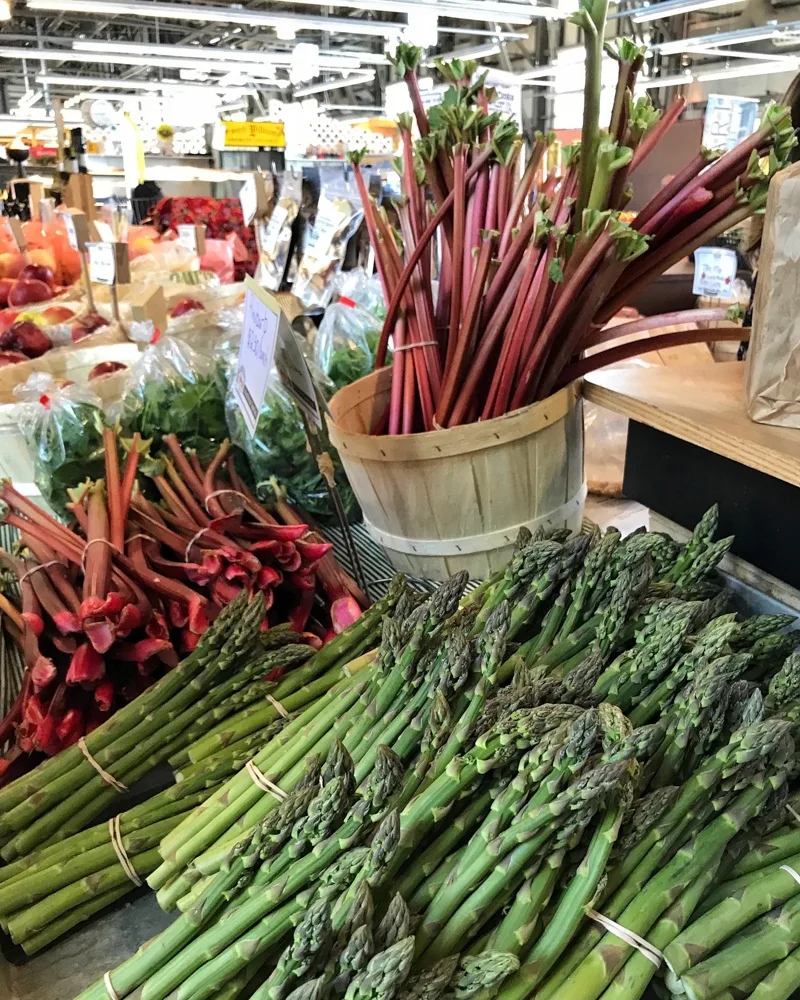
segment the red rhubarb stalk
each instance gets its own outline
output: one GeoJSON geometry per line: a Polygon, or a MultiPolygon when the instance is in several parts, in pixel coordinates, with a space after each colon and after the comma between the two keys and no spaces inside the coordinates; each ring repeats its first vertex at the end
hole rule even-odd
{"type": "Polygon", "coordinates": [[[677,96],[658,122],[650,129],[641,141],[635,151],[630,166],[631,171],[635,170],[652,152],[664,136],[675,123],[685,107],[687,101],[681,96],[677,96]]]}
{"type": "Polygon", "coordinates": [[[513,230],[517,225],[524,206],[525,200],[533,185],[536,173],[547,147],[546,137],[539,135],[536,139],[521,179],[514,190],[513,196],[498,246],[498,258],[504,260],[512,239],[513,230]]]}
{"type": "Polygon", "coordinates": [[[120,484],[119,462],[117,448],[116,435],[110,427],[104,427],[103,431],[106,477],[106,487],[108,499],[108,509],[110,520],[110,540],[118,549],[122,549],[124,542],[124,522],[120,484]]]}
{"type": "Polygon", "coordinates": [[[728,307],[683,310],[648,316],[625,323],[607,326],[591,332],[581,341],[580,349],[584,350],[595,347],[601,344],[634,334],[675,325],[691,323],[695,324],[725,320],[729,311],[728,307]]]}
{"type": "MultiPolygon", "coordinates": [[[[453,257],[451,272],[450,308],[445,369],[450,370],[458,339],[458,332],[461,320],[461,307],[464,267],[463,255],[457,251],[453,257]]],[[[464,145],[459,143],[454,148],[454,188],[453,217],[453,247],[458,248],[464,246],[465,222],[465,193],[466,151],[464,145]]]]}

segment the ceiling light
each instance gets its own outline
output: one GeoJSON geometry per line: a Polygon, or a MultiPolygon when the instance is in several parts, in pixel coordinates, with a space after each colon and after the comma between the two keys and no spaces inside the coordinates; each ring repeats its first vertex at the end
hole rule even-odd
{"type": "Polygon", "coordinates": [[[489,43],[483,45],[460,49],[456,49],[449,52],[443,53],[425,61],[423,66],[431,66],[435,65],[435,60],[440,59],[446,61],[450,61],[454,59],[468,60],[486,58],[497,54],[501,51],[502,45],[498,43],[489,43]]]}
{"type": "Polygon", "coordinates": [[[694,11],[712,9],[723,6],[730,6],[740,0],[660,0],[660,2],[646,3],[641,6],[616,11],[610,15],[608,19],[616,19],[629,16],[634,23],[642,23],[662,18],[670,17],[694,11]]]}
{"type": "Polygon", "coordinates": [[[523,82],[529,82],[544,77],[550,77],[555,75],[556,69],[555,63],[543,66],[537,67],[533,69],[516,75],[517,80],[523,82]]]}
{"type": "Polygon", "coordinates": [[[294,95],[296,98],[343,88],[354,85],[371,82],[375,76],[375,71],[370,70],[341,77],[331,81],[294,90],[294,95]]]}
{"type": "MultiPolygon", "coordinates": [[[[72,42],[73,50],[96,53],[125,54],[149,56],[162,52],[169,58],[187,58],[206,62],[210,59],[220,61],[252,64],[263,67],[265,60],[277,66],[290,66],[292,61],[292,53],[268,50],[216,49],[200,46],[189,46],[173,45],[155,46],[143,43],[90,40],[72,42]]],[[[344,54],[325,54],[319,56],[320,69],[360,69],[361,61],[358,54],[351,52],[344,54]]],[[[378,57],[387,63],[386,57],[378,57]]]]}
{"type": "Polygon", "coordinates": [[[9,0],[0,0],[0,21],[6,21],[11,19],[11,11],[10,4],[9,0]]]}
{"type": "Polygon", "coordinates": [[[296,32],[293,26],[287,22],[281,22],[275,26],[276,37],[280,40],[288,41],[292,41],[296,39],[296,32]]]}
{"type": "Polygon", "coordinates": [[[714,56],[727,59],[731,58],[748,59],[754,59],[758,61],[772,61],[781,62],[786,60],[786,55],[752,52],[726,48],[704,47],[700,48],[692,48],[691,54],[694,55],[714,56]]]}
{"type": "MultiPolygon", "coordinates": [[[[438,15],[456,19],[477,21],[498,20],[513,24],[530,24],[532,15],[532,6],[510,2],[506,0],[483,0],[479,3],[469,3],[464,0],[439,0],[433,3],[429,0],[348,0],[343,5],[351,9],[406,14],[410,15],[420,11],[428,11],[434,6],[438,15]]],[[[330,0],[297,0],[298,3],[315,7],[330,6],[330,0]]],[[[553,8],[553,13],[557,16],[559,12],[553,8]]]]}
{"type": "Polygon", "coordinates": [[[397,31],[400,26],[393,22],[301,15],[275,14],[243,8],[239,6],[220,7],[165,3],[149,0],[146,5],[137,0],[28,0],[28,9],[75,12],[89,14],[102,14],[174,19],[208,23],[240,23],[245,25],[273,27],[290,22],[295,30],[308,30],[385,37],[397,31]]]}
{"type": "Polygon", "coordinates": [[[786,59],[783,65],[772,61],[749,65],[739,65],[735,67],[696,73],[696,79],[700,82],[707,82],[728,79],[733,79],[745,76],[759,76],[796,71],[800,65],[800,59],[786,59]]]}
{"type": "Polygon", "coordinates": [[[693,52],[704,46],[714,46],[742,44],[753,41],[763,41],[781,37],[784,32],[800,29],[800,21],[791,21],[779,25],[775,22],[759,27],[746,28],[695,36],[689,38],[653,44],[650,49],[666,54],[693,52]]]}
{"type": "Polygon", "coordinates": [[[688,70],[683,73],[667,76],[651,78],[641,78],[636,81],[636,89],[656,89],[686,85],[694,81],[694,75],[688,70]]]}
{"type": "MultiPolygon", "coordinates": [[[[199,90],[217,93],[237,93],[237,88],[224,87],[216,83],[199,84],[193,83],[182,83],[178,81],[138,81],[130,79],[82,77],[48,74],[38,74],[35,81],[55,87],[78,87],[82,88],[98,86],[116,88],[131,91],[141,90],[150,92],[171,91],[180,91],[191,92],[199,90]]],[[[245,89],[238,89],[238,93],[243,94],[253,93],[253,87],[245,89]]]]}

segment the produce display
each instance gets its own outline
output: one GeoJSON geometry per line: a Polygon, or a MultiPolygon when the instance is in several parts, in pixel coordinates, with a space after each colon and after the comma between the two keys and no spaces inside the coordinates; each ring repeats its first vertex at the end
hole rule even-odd
{"type": "MultiPolygon", "coordinates": [[[[581,375],[614,361],[681,343],[742,336],[725,326],[633,340],[583,357],[583,351],[618,337],[608,321],[646,284],[696,249],[764,207],[770,178],[785,164],[796,141],[789,108],[774,104],[763,114],[759,130],[720,157],[702,150],[626,224],[619,216],[632,195],[628,175],[655,151],[686,103],[678,96],[662,116],[648,98],[631,96],[646,49],[624,39],[606,48],[620,66],[611,120],[606,129],[599,127],[600,74],[607,3],[587,3],[572,18],[587,38],[583,128],[580,144],[564,150],[563,173],[540,174],[552,137],[538,134],[519,180],[517,166],[522,144],[514,121],[488,111],[492,94],[471,62],[436,63],[450,86],[441,104],[425,110],[415,72],[423,51],[405,44],[396,48],[395,67],[408,86],[420,139],[413,143],[410,116],[401,117],[403,199],[395,205],[402,238],[399,245],[387,217],[370,198],[359,165],[360,153],[350,154],[388,307],[374,365],[383,366],[390,336],[396,350],[389,410],[375,433],[410,433],[489,419],[544,398],[581,375]],[[438,293],[434,300],[432,251],[437,236],[440,250],[438,293]],[[436,212],[428,219],[427,194],[432,197],[436,212]]],[[[668,324],[652,316],[647,330],[668,324]]]]}
{"type": "Polygon", "coordinates": [[[101,411],[75,387],[68,387],[54,405],[28,404],[41,412],[36,436],[41,460],[36,470],[49,497],[64,489],[79,469],[95,477],[73,491],[64,511],[75,521],[70,528],[44,512],[6,481],[0,491],[8,510],[4,522],[19,530],[22,550],[18,557],[2,552],[2,560],[19,578],[22,597],[19,621],[27,671],[21,693],[0,731],[3,743],[13,729],[16,741],[0,763],[3,772],[18,773],[35,762],[35,753],[54,754],[78,740],[176,664],[180,653],[190,652],[221,609],[243,592],[260,595],[264,623],[289,622],[295,634],[317,646],[358,618],[366,598],[332,560],[331,545],[313,533],[285,501],[278,506],[282,519],[274,517],[254,499],[234,468],[228,440],[222,440],[211,460],[201,461],[196,451],[185,451],[174,434],[163,435],[164,454],[151,458],[137,431],[127,440],[103,425],[101,411]]]}
{"type": "MultiPolygon", "coordinates": [[[[208,732],[198,708],[158,711],[160,744],[177,739],[168,752],[186,794],[203,798],[192,810],[178,790],[119,818],[134,857],[164,908],[178,910],[173,923],[81,996],[79,1000],[229,997],[474,997],[639,998],[657,974],[677,996],[746,996],[762,979],[761,1000],[787,997],[800,983],[793,903],[800,888],[791,871],[798,845],[793,733],[800,700],[800,657],[790,615],[739,617],[729,610],[730,594],[715,569],[732,539],[714,540],[716,509],[710,510],[683,546],[660,532],[520,533],[510,565],[468,594],[461,574],[426,597],[397,577],[386,597],[275,687],[274,702],[252,702],[208,732]],[[171,811],[157,851],[150,844],[166,801],[171,811]]],[[[3,857],[15,863],[0,871],[0,919],[31,952],[106,904],[125,886],[101,828],[84,831],[76,859],[56,843],[78,831],[59,824],[82,801],[65,774],[88,766],[74,747],[1,790],[3,857]],[[43,844],[29,875],[17,859],[43,844]]],[[[222,638],[213,624],[189,658],[86,739],[91,752],[116,775],[127,775],[120,751],[147,753],[133,737],[156,732],[155,712],[144,717],[136,702],[191,697],[185,684],[172,685],[177,670],[196,676],[199,651],[222,638]]],[[[245,652],[232,670],[247,671],[245,652]]]]}

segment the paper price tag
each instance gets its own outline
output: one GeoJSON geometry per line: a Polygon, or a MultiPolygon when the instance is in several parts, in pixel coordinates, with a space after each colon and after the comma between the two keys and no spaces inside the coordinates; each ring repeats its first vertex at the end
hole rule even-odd
{"type": "Polygon", "coordinates": [[[205,237],[206,227],[203,225],[196,225],[188,224],[186,225],[178,225],[177,230],[178,234],[177,241],[188,250],[196,255],[201,256],[205,253],[205,237]]]}
{"type": "Polygon", "coordinates": [[[237,371],[232,385],[233,393],[238,403],[245,423],[251,436],[255,435],[260,410],[264,400],[274,361],[279,327],[283,314],[276,300],[262,289],[248,276],[245,280],[246,289],[244,315],[237,371]]]}
{"type": "Polygon", "coordinates": [[[87,243],[86,248],[89,255],[89,271],[91,280],[95,283],[109,285],[114,284],[116,273],[116,259],[112,243],[87,243]]]}
{"type": "Polygon", "coordinates": [[[695,266],[693,286],[693,294],[730,300],[733,296],[733,285],[737,271],[737,259],[735,251],[729,248],[706,247],[695,250],[695,266]]]}
{"type": "Polygon", "coordinates": [[[250,175],[245,182],[240,191],[239,198],[241,204],[243,219],[245,225],[250,225],[256,215],[258,205],[257,196],[256,180],[254,176],[250,175]]]}
{"type": "Polygon", "coordinates": [[[60,212],[60,218],[62,219],[70,246],[74,249],[80,252],[84,252],[87,243],[90,239],[89,230],[89,224],[85,213],[77,210],[60,212]]]}
{"type": "Polygon", "coordinates": [[[69,213],[63,213],[62,216],[69,244],[71,248],[79,251],[80,249],[74,220],[69,213]]]}

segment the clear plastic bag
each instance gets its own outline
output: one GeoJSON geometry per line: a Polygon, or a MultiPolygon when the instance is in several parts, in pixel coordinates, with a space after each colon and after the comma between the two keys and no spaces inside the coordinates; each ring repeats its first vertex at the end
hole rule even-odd
{"type": "Polygon", "coordinates": [[[68,491],[88,479],[102,478],[104,474],[103,423],[102,401],[87,388],[73,383],[65,385],[58,383],[49,373],[38,372],[30,375],[26,382],[16,387],[13,394],[21,402],[17,409],[17,417],[34,465],[34,480],[43,497],[52,509],[63,516],[67,515],[68,491]]]}
{"type": "Polygon", "coordinates": [[[341,298],[349,299],[368,312],[375,318],[382,321],[385,316],[386,310],[380,279],[377,274],[369,276],[364,268],[358,267],[351,270],[340,272],[333,281],[334,293],[341,298]]]}
{"type": "Polygon", "coordinates": [[[313,357],[316,365],[330,379],[336,391],[370,373],[373,363],[373,347],[380,333],[380,324],[371,314],[347,297],[343,297],[327,309],[314,341],[313,357]]]}
{"type": "Polygon", "coordinates": [[[327,171],[323,180],[316,218],[295,278],[292,291],[307,311],[325,309],[333,294],[333,281],[342,267],[349,239],[354,235],[363,218],[363,213],[354,181],[347,179],[336,171],[327,171]]]}
{"type": "Polygon", "coordinates": [[[211,458],[227,435],[224,398],[215,378],[215,366],[211,347],[206,354],[195,350],[184,341],[174,337],[163,337],[146,348],[130,373],[119,402],[119,420],[126,437],[137,430],[145,440],[152,439],[154,449],[160,446],[163,436],[174,432],[185,448],[194,449],[204,464],[211,458]]]}
{"type": "Polygon", "coordinates": [[[280,177],[278,185],[278,195],[270,219],[258,221],[260,254],[256,279],[268,289],[274,291],[280,290],[289,257],[292,239],[293,226],[300,209],[302,198],[302,172],[286,170],[280,177]]]}
{"type": "MultiPolygon", "coordinates": [[[[229,434],[233,443],[246,458],[252,484],[258,490],[260,483],[269,489],[270,480],[277,480],[285,490],[289,500],[320,520],[331,520],[334,516],[326,486],[308,445],[300,411],[282,387],[277,371],[273,370],[259,417],[255,435],[250,435],[242,417],[237,400],[230,388],[238,365],[239,335],[234,335],[218,343],[216,353],[218,383],[227,385],[226,412],[229,434]]],[[[360,508],[346,477],[337,454],[332,446],[326,446],[334,464],[334,474],[348,519],[354,521],[360,518],[360,508]]]]}

